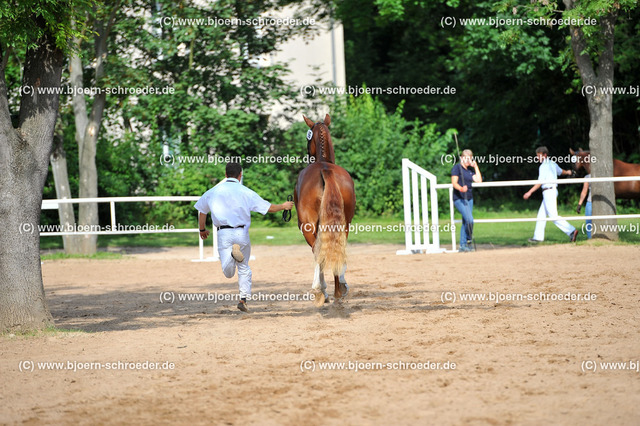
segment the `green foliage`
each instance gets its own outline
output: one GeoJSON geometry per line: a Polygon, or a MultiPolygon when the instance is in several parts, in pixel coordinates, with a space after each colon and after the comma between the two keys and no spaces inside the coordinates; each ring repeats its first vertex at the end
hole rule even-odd
{"type": "Polygon", "coordinates": [[[447,178],[448,169],[440,164],[440,157],[447,152],[448,145],[451,140],[450,135],[443,135],[436,131],[436,126],[424,124],[418,120],[408,121],[402,116],[402,103],[392,113],[388,113],[380,100],[372,98],[368,93],[356,98],[350,97],[345,103],[336,105],[332,119],[332,136],[336,152],[336,162],[347,169],[355,180],[357,200],[357,211],[375,215],[402,211],[403,207],[401,165],[401,158],[406,157],[423,164],[434,165],[430,170],[442,180],[447,178]]]}
{"type": "Polygon", "coordinates": [[[87,29],[86,22],[86,16],[97,4],[97,0],[68,0],[64,1],[50,0],[3,0],[0,4],[0,46],[17,49],[30,48],[36,48],[38,39],[48,32],[53,35],[58,47],[69,53],[72,48],[70,41],[73,37],[81,37],[87,29]]]}
{"type": "MultiPolygon", "coordinates": [[[[110,123],[117,128],[122,126],[121,113],[134,131],[130,138],[139,151],[136,175],[142,179],[132,179],[142,186],[135,192],[162,195],[200,195],[224,177],[224,164],[209,163],[208,158],[230,157],[271,156],[282,147],[263,113],[275,99],[288,100],[295,94],[281,80],[286,71],[281,64],[255,66],[254,59],[273,50],[293,32],[277,27],[259,29],[246,25],[225,26],[176,24],[180,20],[212,17],[249,19],[256,18],[273,5],[268,1],[241,3],[225,0],[203,6],[196,2],[185,2],[178,5],[171,1],[161,1],[159,11],[152,7],[152,22],[142,22],[141,14],[120,20],[114,29],[138,50],[135,58],[122,45],[123,54],[130,56],[112,59],[107,73],[112,81],[136,87],[143,86],[168,87],[174,92],[167,95],[150,95],[121,99],[109,117],[110,123]],[[184,157],[204,157],[204,163],[180,162],[184,157]],[[166,147],[172,159],[168,164],[161,160],[166,147]],[[138,31],[144,24],[153,27],[152,31],[138,31]]],[[[152,207],[148,213],[153,220],[172,223],[192,221],[194,217],[193,206],[162,203],[152,207]]],[[[245,165],[247,178],[251,176],[251,166],[245,165]]]]}
{"type": "Polygon", "coordinates": [[[388,18],[392,20],[397,20],[402,18],[405,12],[404,8],[403,3],[396,0],[375,0],[375,4],[378,8],[381,17],[388,18]]]}
{"type": "MultiPolygon", "coordinates": [[[[580,29],[584,35],[587,44],[585,53],[589,54],[593,63],[598,65],[603,41],[600,20],[613,12],[619,13],[630,12],[637,7],[637,0],[622,0],[573,1],[570,9],[563,7],[561,11],[558,2],[544,0],[534,2],[521,0],[502,0],[494,3],[494,8],[501,14],[511,14],[516,17],[529,18],[542,18],[548,20],[556,19],[569,20],[575,20],[575,27],[580,29]],[[586,20],[595,20],[596,25],[585,24],[586,20]]],[[[514,27],[507,30],[517,40],[520,35],[526,32],[526,28],[514,27]]],[[[568,34],[569,25],[564,23],[550,29],[559,30],[568,34]]],[[[561,54],[557,56],[573,64],[573,55],[565,55],[561,54]]]]}
{"type": "MultiPolygon", "coordinates": [[[[478,155],[529,156],[538,145],[546,144],[554,155],[565,155],[570,147],[588,146],[589,118],[586,102],[580,91],[582,85],[568,40],[569,29],[561,26],[520,26],[460,25],[463,18],[506,18],[565,17],[557,9],[563,7],[562,2],[530,1],[432,1],[388,0],[384,10],[376,0],[349,0],[338,4],[337,11],[345,27],[345,47],[348,85],[385,88],[396,87],[456,87],[454,96],[383,94],[380,99],[389,111],[404,100],[403,110],[406,119],[438,124],[437,130],[460,129],[460,143],[478,155]],[[454,17],[459,24],[455,27],[441,27],[442,17],[454,17]],[[391,19],[392,10],[404,10],[402,16],[391,19]]],[[[616,34],[616,82],[621,86],[637,86],[639,44],[638,37],[640,12],[629,1],[621,5],[616,34]]],[[[617,156],[628,159],[640,156],[637,118],[640,102],[636,96],[616,96],[614,100],[614,145],[617,156]]],[[[486,180],[507,180],[528,179],[537,174],[536,167],[510,164],[488,164],[481,167],[486,180]]],[[[609,10],[613,2],[580,2],[583,17],[600,16],[609,10]]],[[[516,189],[485,192],[487,197],[505,199],[522,196],[516,189]]],[[[420,163],[429,169],[438,163],[420,163]]]]}
{"type": "MultiPolygon", "coordinates": [[[[637,59],[640,55],[640,11],[640,7],[620,14],[616,27],[614,57],[615,67],[615,85],[621,87],[635,87],[640,88],[638,77],[640,73],[640,63],[637,59]]],[[[629,162],[640,163],[640,130],[638,124],[638,116],[640,112],[640,96],[614,96],[613,103],[614,118],[613,122],[614,134],[614,157],[629,162]]]]}

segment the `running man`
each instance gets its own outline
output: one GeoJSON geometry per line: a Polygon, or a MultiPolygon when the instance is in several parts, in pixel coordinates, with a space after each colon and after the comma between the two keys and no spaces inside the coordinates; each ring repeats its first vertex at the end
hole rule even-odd
{"type": "MultiPolygon", "coordinates": [[[[571,242],[575,242],[578,232],[575,228],[565,220],[559,218],[557,208],[557,184],[553,183],[535,184],[528,192],[523,195],[524,200],[528,200],[533,193],[542,187],[543,200],[539,209],[533,238],[529,238],[529,242],[535,243],[544,241],[546,221],[542,220],[546,217],[558,217],[558,219],[553,222],[560,230],[569,236],[571,242]]],[[[538,181],[549,181],[556,180],[558,176],[572,176],[573,172],[569,170],[563,170],[553,161],[548,158],[548,149],[544,146],[536,148],[536,156],[540,163],[538,181]]]]}
{"type": "Polygon", "coordinates": [[[194,206],[198,211],[200,237],[205,240],[210,234],[205,226],[207,213],[211,214],[213,224],[218,230],[218,250],[223,273],[228,278],[233,278],[237,266],[240,301],[237,306],[241,311],[248,312],[246,301],[251,294],[252,273],[248,263],[251,250],[249,231],[252,211],[258,212],[264,215],[269,212],[276,212],[293,209],[293,202],[289,201],[277,205],[271,204],[260,197],[257,193],[241,184],[242,168],[239,163],[227,163],[226,168],[226,179],[204,193],[194,206]]]}

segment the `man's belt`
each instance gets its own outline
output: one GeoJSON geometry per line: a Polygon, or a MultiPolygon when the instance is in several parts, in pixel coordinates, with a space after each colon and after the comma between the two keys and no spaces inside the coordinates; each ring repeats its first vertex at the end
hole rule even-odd
{"type": "Polygon", "coordinates": [[[245,225],[235,226],[237,227],[227,225],[223,225],[219,227],[216,227],[218,231],[222,229],[229,229],[244,228],[245,225]]]}

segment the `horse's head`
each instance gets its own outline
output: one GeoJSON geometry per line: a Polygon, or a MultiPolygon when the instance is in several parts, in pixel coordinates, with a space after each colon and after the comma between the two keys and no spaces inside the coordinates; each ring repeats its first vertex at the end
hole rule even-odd
{"type": "Polygon", "coordinates": [[[572,157],[575,157],[575,161],[572,162],[573,169],[577,172],[582,169],[586,169],[586,173],[590,173],[590,163],[589,158],[590,151],[583,151],[581,147],[577,152],[570,149],[570,153],[572,157]]]}
{"type": "Polygon", "coordinates": [[[307,138],[308,142],[307,149],[310,156],[314,157],[316,162],[323,161],[331,163],[335,163],[335,157],[333,145],[328,127],[330,124],[330,117],[327,113],[323,122],[319,122],[315,123],[307,117],[303,115],[304,120],[310,129],[307,134],[307,138]]]}

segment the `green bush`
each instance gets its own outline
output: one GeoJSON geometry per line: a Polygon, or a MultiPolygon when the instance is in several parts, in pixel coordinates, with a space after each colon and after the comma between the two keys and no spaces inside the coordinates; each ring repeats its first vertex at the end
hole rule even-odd
{"type": "MultiPolygon", "coordinates": [[[[450,167],[441,165],[441,156],[446,153],[451,140],[450,131],[443,135],[437,131],[435,124],[425,124],[418,120],[408,121],[402,116],[402,102],[393,113],[388,113],[380,100],[365,94],[358,97],[351,97],[344,102],[335,105],[332,117],[332,135],[336,152],[336,162],[347,169],[355,180],[358,213],[375,215],[384,214],[397,214],[403,209],[401,160],[405,157],[426,168],[437,176],[439,182],[447,182],[450,167]]],[[[444,191],[439,191],[443,202],[449,196],[444,191]]]]}

